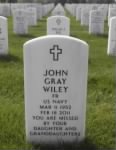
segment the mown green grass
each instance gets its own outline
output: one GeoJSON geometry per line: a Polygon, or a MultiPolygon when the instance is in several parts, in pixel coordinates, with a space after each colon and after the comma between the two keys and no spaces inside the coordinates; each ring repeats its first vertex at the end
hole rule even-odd
{"type": "MultiPolygon", "coordinates": [[[[115,138],[116,134],[115,129],[115,93],[115,57],[108,57],[106,53],[107,51],[107,35],[108,29],[105,25],[105,34],[102,36],[88,35],[88,28],[80,26],[80,23],[75,21],[75,18],[68,15],[71,19],[71,36],[73,36],[86,41],[89,45],[89,59],[88,82],[87,107],[86,131],[86,135],[88,142],[83,143],[82,149],[86,150],[87,144],[91,145],[94,144],[98,149],[102,148],[103,149],[115,149],[115,138]]],[[[18,36],[13,33],[13,29],[12,18],[8,18],[9,36],[9,56],[4,57],[0,57],[0,149],[32,149],[37,148],[30,144],[26,143],[25,134],[25,130],[24,107],[24,97],[23,60],[23,44],[27,41],[36,37],[41,36],[46,34],[46,20],[45,16],[41,21],[38,21],[38,25],[34,27],[34,26],[29,28],[29,34],[25,36],[18,36]]],[[[78,149],[78,147],[69,147],[65,149],[78,149]]]]}
{"type": "Polygon", "coordinates": [[[80,23],[78,22],[75,23],[75,18],[71,17],[72,22],[71,27],[71,35],[79,38],[86,41],[89,45],[89,60],[88,81],[88,88],[87,109],[87,122],[86,120],[87,126],[86,134],[89,140],[90,138],[99,150],[100,148],[105,149],[114,149],[115,147],[116,128],[115,109],[115,103],[116,95],[115,90],[116,92],[115,77],[115,59],[116,58],[107,56],[107,50],[108,32],[107,21],[105,24],[105,31],[104,35],[92,35],[88,34],[88,29],[89,28],[80,26],[80,23]]]}

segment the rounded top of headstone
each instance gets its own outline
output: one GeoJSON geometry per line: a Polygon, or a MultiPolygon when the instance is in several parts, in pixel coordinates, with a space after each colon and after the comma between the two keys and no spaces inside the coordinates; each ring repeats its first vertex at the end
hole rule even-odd
{"type": "Polygon", "coordinates": [[[116,16],[112,17],[111,16],[111,21],[114,20],[116,20],[116,16]]]}
{"type": "Polygon", "coordinates": [[[36,38],[33,39],[28,41],[23,45],[25,46],[29,44],[29,43],[33,43],[38,41],[39,39],[39,41],[44,40],[49,40],[60,39],[65,40],[63,39],[67,40],[71,40],[79,43],[84,45],[88,47],[88,45],[85,41],[72,37],[71,37],[64,35],[46,35],[48,36],[43,36],[36,38]]]}
{"type": "Polygon", "coordinates": [[[7,20],[7,18],[3,16],[0,16],[1,19],[7,20]]]}

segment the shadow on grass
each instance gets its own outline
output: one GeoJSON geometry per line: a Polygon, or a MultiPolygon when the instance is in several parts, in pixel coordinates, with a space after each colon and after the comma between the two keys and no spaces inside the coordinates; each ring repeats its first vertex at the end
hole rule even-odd
{"type": "Polygon", "coordinates": [[[36,36],[31,34],[22,34],[20,35],[20,34],[15,36],[19,37],[30,38],[36,38],[36,36]]]}
{"type": "Polygon", "coordinates": [[[47,22],[45,21],[48,19],[45,18],[41,20],[40,19],[41,23],[47,22]]]}
{"type": "Polygon", "coordinates": [[[31,28],[36,29],[38,29],[39,23],[38,25],[34,26],[36,25],[31,26],[31,28]]]}
{"type": "Polygon", "coordinates": [[[10,54],[8,55],[1,55],[0,58],[0,62],[9,62],[13,61],[14,62],[19,62],[20,60],[20,58],[16,56],[14,56],[10,54]]]}
{"type": "Polygon", "coordinates": [[[61,143],[54,145],[44,145],[46,144],[42,145],[34,145],[32,149],[33,150],[97,150],[97,147],[93,144],[91,140],[87,139],[83,140],[83,141],[79,143],[75,142],[71,143],[61,143]]]}
{"type": "Polygon", "coordinates": [[[77,33],[73,32],[70,34],[70,36],[78,39],[81,38],[77,35],[75,34],[77,33]]]}
{"type": "Polygon", "coordinates": [[[90,34],[93,35],[94,37],[98,37],[101,38],[99,37],[104,38],[108,38],[108,34],[106,33],[102,34],[90,34]]]}
{"type": "Polygon", "coordinates": [[[105,33],[98,36],[105,38],[108,38],[108,33],[105,33]]]}

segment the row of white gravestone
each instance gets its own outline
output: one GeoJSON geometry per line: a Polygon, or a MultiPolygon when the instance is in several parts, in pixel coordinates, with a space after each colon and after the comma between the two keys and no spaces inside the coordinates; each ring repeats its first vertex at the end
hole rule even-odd
{"type": "MultiPolygon", "coordinates": [[[[81,11],[80,15],[80,19],[81,25],[89,26],[90,25],[92,20],[93,20],[93,17],[96,18],[96,22],[95,20],[96,24],[102,24],[99,26],[104,26],[104,22],[106,19],[106,15],[107,17],[106,12],[106,11],[100,8],[101,9],[95,10],[91,10],[88,8],[83,8],[79,11],[81,11]],[[105,13],[103,12],[105,11],[105,13]],[[92,13],[93,11],[93,15],[92,13]]],[[[103,30],[104,32],[104,29],[103,30]]]]}
{"type": "MultiPolygon", "coordinates": [[[[103,34],[104,32],[104,22],[106,17],[106,13],[103,12],[104,10],[102,7],[98,7],[98,8],[94,6],[94,7],[90,5],[89,7],[89,5],[85,5],[85,8],[84,5],[78,5],[80,6],[76,6],[76,20],[80,21],[81,25],[89,26],[89,33],[92,34],[90,33],[95,34],[103,34]]],[[[71,9],[69,9],[69,4],[67,7],[67,5],[65,6],[68,11],[70,11],[71,14],[71,9]]],[[[105,9],[105,11],[106,10],[108,9],[105,9]]]]}
{"type": "Polygon", "coordinates": [[[79,142],[85,138],[85,128],[86,106],[87,78],[88,66],[88,46],[85,42],[75,38],[69,37],[69,18],[63,16],[52,16],[47,19],[47,32],[48,36],[40,37],[27,42],[24,45],[24,73],[25,95],[25,105],[26,135],[27,141],[32,143],[39,144],[55,144],[61,142],[79,142]]]}
{"type": "Polygon", "coordinates": [[[94,10],[88,11],[90,10],[86,9],[84,10],[83,10],[81,15],[81,19],[80,22],[81,20],[81,25],[85,25],[89,26],[89,33],[92,34],[90,33],[95,34],[103,34],[104,32],[104,18],[103,11],[98,10],[94,10]]]}
{"type": "MultiPolygon", "coordinates": [[[[115,7],[110,7],[109,9],[108,22],[109,28],[108,45],[107,54],[109,55],[116,56],[116,40],[115,36],[116,30],[115,26],[116,24],[116,4],[115,7]]],[[[89,33],[92,33],[97,34],[95,33],[103,34],[104,30],[104,18],[103,11],[95,10],[90,12],[89,28],[89,33]]]]}
{"type": "MultiPolygon", "coordinates": [[[[36,9],[37,8],[32,7],[28,7],[25,9],[15,9],[13,12],[13,29],[14,33],[19,34],[27,34],[28,32],[28,28],[29,26],[33,26],[37,25],[37,13],[38,13],[36,9]]],[[[51,5],[48,5],[52,7],[49,7],[49,11],[51,10],[53,6],[51,5]]]]}
{"type": "Polygon", "coordinates": [[[19,34],[27,34],[28,32],[28,27],[33,25],[37,25],[37,19],[39,20],[50,11],[51,11],[52,8],[53,10],[54,4],[48,4],[44,5],[38,4],[32,4],[28,3],[24,4],[9,4],[5,3],[7,4],[0,4],[0,15],[7,16],[11,14],[13,15],[13,29],[14,33],[19,34]]]}
{"type": "Polygon", "coordinates": [[[89,21],[90,11],[95,10],[101,11],[103,13],[103,17],[105,21],[106,19],[110,8],[109,6],[111,5],[105,4],[92,4],[94,5],[90,4],[92,5],[88,4],[81,4],[75,5],[77,4],[71,5],[67,4],[65,5],[66,9],[67,9],[69,10],[71,14],[74,14],[72,15],[77,17],[75,18],[80,21],[82,25],[86,25],[89,26],[89,21]],[[72,12],[73,9],[73,12],[76,12],[74,13],[72,13],[72,12]],[[72,7],[73,5],[73,8],[72,7]]]}
{"type": "Polygon", "coordinates": [[[94,10],[99,11],[101,11],[103,14],[102,15],[105,21],[106,20],[108,15],[108,26],[110,22],[110,20],[111,18],[115,16],[116,16],[116,4],[92,4],[91,5],[89,4],[65,4],[66,9],[74,16],[76,17],[76,19],[80,21],[82,25],[86,25],[89,26],[90,11],[94,10]]]}
{"type": "MultiPolygon", "coordinates": [[[[21,8],[26,9],[28,7],[33,7],[37,8],[38,16],[38,20],[39,18],[40,17],[46,15],[46,14],[51,6],[50,5],[52,5],[53,8],[54,6],[54,4],[46,4],[43,5],[39,3],[1,3],[0,6],[0,15],[3,16],[7,17],[7,16],[11,15],[10,11],[11,12],[15,9],[23,9],[21,8]]],[[[80,8],[78,9],[88,8],[86,9],[93,10],[97,10],[95,9],[103,10],[104,15],[105,19],[108,13],[108,8],[109,10],[109,17],[110,15],[110,9],[114,8],[112,9],[116,8],[116,4],[112,5],[108,4],[110,5],[106,4],[86,4],[86,6],[85,8],[85,4],[65,4],[65,7],[70,10],[71,14],[75,16],[76,16],[76,9],[80,8]]]]}
{"type": "Polygon", "coordinates": [[[103,11],[104,17],[104,19],[106,19],[108,11],[109,5],[107,4],[65,4],[65,8],[74,16],[76,17],[76,15],[78,20],[80,18],[81,20],[81,14],[82,14],[84,9],[87,9],[88,11],[95,10],[99,10],[103,11]]]}
{"type": "Polygon", "coordinates": [[[7,17],[13,14],[13,11],[16,9],[27,9],[29,7],[30,8],[31,7],[36,8],[37,14],[37,18],[40,19],[48,13],[51,9],[51,7],[54,8],[54,4],[52,3],[48,4],[34,3],[0,3],[0,16],[4,16],[7,17]]]}
{"type": "MultiPolygon", "coordinates": [[[[36,11],[34,7],[33,8],[29,8],[28,6],[27,10],[19,9],[21,10],[15,10],[13,16],[14,20],[13,18],[13,27],[14,33],[23,34],[27,34],[28,32],[28,26],[34,24],[32,25],[36,25],[37,15],[36,16],[36,11]]],[[[8,53],[8,33],[7,18],[0,16],[0,55],[7,55],[8,53]]],[[[45,5],[50,7],[49,8],[49,9],[46,10],[50,11],[51,8],[52,10],[53,5],[45,5]]],[[[47,11],[46,13],[48,13],[47,11]]]]}
{"type": "MultiPolygon", "coordinates": [[[[84,5],[79,5],[77,10],[77,14],[76,19],[80,20],[81,21],[81,25],[88,25],[89,27],[89,33],[96,34],[103,34],[104,32],[104,20],[106,19],[107,13],[108,15],[108,20],[109,30],[108,43],[107,54],[112,56],[116,56],[116,40],[115,36],[116,32],[116,5],[111,5],[109,6],[109,10],[108,12],[108,7],[100,7],[100,6],[96,8],[93,8],[97,10],[94,10],[88,9],[88,6],[85,6],[85,8],[81,7],[84,5]]],[[[68,11],[70,11],[71,14],[73,14],[71,11],[69,4],[65,6],[68,11]]]]}
{"type": "MultiPolygon", "coordinates": [[[[67,18],[62,16],[62,17],[58,18],[60,17],[53,17],[53,21],[54,20],[53,22],[51,17],[50,19],[49,17],[48,22],[48,26],[50,27],[46,28],[49,30],[47,30],[47,34],[60,34],[69,35],[70,28],[68,27],[70,26],[69,19],[67,18]],[[54,22],[54,24],[52,23],[54,22]]],[[[97,10],[98,11],[91,11],[90,24],[89,32],[91,33],[103,33],[103,27],[104,29],[103,22],[103,14],[99,13],[101,12],[97,10]],[[99,29],[99,32],[98,31],[99,29]]],[[[17,21],[13,21],[15,22],[14,25],[14,32],[20,34],[27,34],[28,32],[28,27],[27,23],[28,24],[26,20],[27,20],[25,16],[25,10],[22,14],[19,10],[19,12],[15,12],[15,17],[17,21]],[[18,14],[20,15],[17,15],[18,14]]],[[[109,50],[111,46],[110,47],[111,43],[110,45],[111,42],[109,42],[108,43],[108,52],[109,50]]],[[[111,32],[109,31],[109,41],[110,41],[110,40],[112,36],[110,36],[111,32]]],[[[115,32],[114,30],[111,26],[109,30],[110,30],[113,30],[113,32],[115,32]]],[[[63,9],[61,6],[60,9],[61,11],[61,7],[63,9]]],[[[86,13],[86,8],[85,11],[86,13]]],[[[112,9],[114,9],[113,7],[112,9]]],[[[85,18],[87,18],[86,16],[85,18]]],[[[82,18],[81,20],[83,20],[82,18]]],[[[7,43],[6,45],[8,45],[7,43]]],[[[113,43],[112,45],[114,45],[113,43]]],[[[59,8],[59,5],[58,6],[59,8]]]]}

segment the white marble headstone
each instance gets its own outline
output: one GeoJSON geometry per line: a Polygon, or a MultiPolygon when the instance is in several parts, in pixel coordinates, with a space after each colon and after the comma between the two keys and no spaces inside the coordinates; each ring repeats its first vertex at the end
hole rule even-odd
{"type": "Polygon", "coordinates": [[[82,8],[81,7],[77,7],[76,10],[76,20],[79,21],[81,20],[81,10],[82,8]]]}
{"type": "Polygon", "coordinates": [[[37,12],[36,8],[30,7],[31,8],[27,8],[27,13],[28,17],[27,15],[28,19],[28,25],[31,26],[37,25],[37,12]]]}
{"type": "Polygon", "coordinates": [[[93,11],[90,11],[89,26],[89,33],[92,34],[90,33],[95,34],[103,34],[104,32],[104,19],[103,12],[101,11],[95,10],[91,10],[93,11]]]}
{"type": "Polygon", "coordinates": [[[8,31],[7,18],[5,17],[0,16],[0,55],[4,55],[8,54],[8,31]]]}
{"type": "Polygon", "coordinates": [[[81,25],[89,26],[89,11],[91,11],[87,8],[83,8],[81,12],[81,25]]]}
{"type": "Polygon", "coordinates": [[[108,8],[106,6],[102,6],[97,9],[103,12],[104,20],[108,19],[107,18],[108,12],[108,8]]]}
{"type": "Polygon", "coordinates": [[[1,13],[0,14],[1,15],[5,17],[11,16],[10,15],[10,5],[9,7],[8,3],[3,3],[2,5],[0,4],[1,5],[0,10],[3,12],[1,13]]]}
{"type": "Polygon", "coordinates": [[[85,42],[78,39],[67,36],[51,35],[48,36],[40,37],[27,42],[24,45],[24,72],[25,94],[25,110],[26,116],[25,114],[26,126],[26,137],[28,142],[35,143],[53,144],[61,142],[68,142],[81,141],[85,136],[85,127],[86,97],[87,83],[88,61],[88,46],[85,42]]]}
{"type": "Polygon", "coordinates": [[[108,19],[108,26],[110,24],[110,20],[111,18],[116,16],[116,8],[109,8],[108,19]]]}
{"type": "Polygon", "coordinates": [[[63,35],[70,35],[70,19],[68,17],[62,16],[51,16],[53,17],[49,17],[47,20],[47,34],[50,35],[51,34],[52,35],[56,34],[63,35]]]}
{"type": "Polygon", "coordinates": [[[27,12],[26,11],[21,9],[18,9],[14,11],[13,14],[13,29],[14,33],[19,34],[27,34],[28,32],[28,27],[27,12]]]}
{"type": "Polygon", "coordinates": [[[109,55],[116,56],[116,17],[112,17],[110,20],[109,32],[108,43],[108,49],[107,54],[109,55]]]}
{"type": "Polygon", "coordinates": [[[38,4],[37,6],[36,4],[37,14],[37,18],[38,20],[42,19],[42,4],[38,4]]]}

